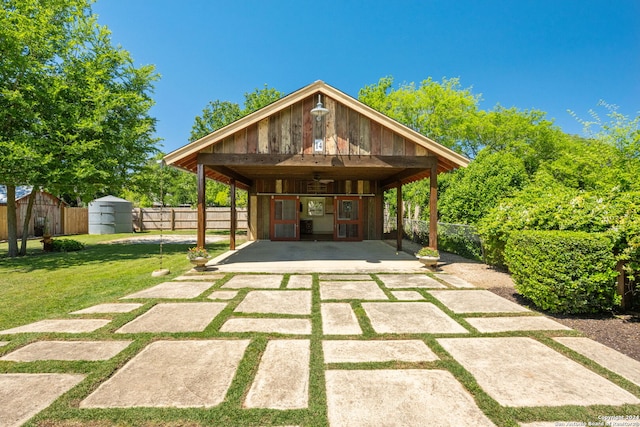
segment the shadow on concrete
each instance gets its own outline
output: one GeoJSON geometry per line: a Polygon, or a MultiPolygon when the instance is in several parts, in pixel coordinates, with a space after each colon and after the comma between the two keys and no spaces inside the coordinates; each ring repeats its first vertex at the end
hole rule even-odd
{"type": "Polygon", "coordinates": [[[241,246],[238,250],[229,252],[211,261],[208,265],[222,271],[253,272],[321,272],[325,271],[342,272],[351,272],[420,271],[421,265],[414,257],[404,252],[398,252],[392,247],[382,241],[342,242],[326,241],[304,241],[288,242],[256,241],[241,246]]]}

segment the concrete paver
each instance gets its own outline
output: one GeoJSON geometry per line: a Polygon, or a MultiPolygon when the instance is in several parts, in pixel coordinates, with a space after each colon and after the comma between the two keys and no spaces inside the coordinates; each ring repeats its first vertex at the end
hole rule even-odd
{"type": "Polygon", "coordinates": [[[208,289],[213,286],[213,282],[191,281],[178,281],[174,282],[164,282],[155,286],[126,296],[120,299],[160,298],[165,299],[187,299],[194,298],[198,296],[208,289]]]}
{"type": "Polygon", "coordinates": [[[275,291],[267,290],[257,290],[248,292],[242,302],[236,307],[235,312],[248,313],[268,313],[298,315],[311,315],[311,291],[307,290],[279,290],[275,291]]]}
{"type": "MultiPolygon", "coordinates": [[[[583,422],[577,421],[555,421],[553,422],[539,422],[523,423],[519,423],[520,427],[562,427],[583,426],[589,426],[583,422]]],[[[599,424],[603,426],[606,424],[599,424]]],[[[598,425],[597,423],[592,425],[598,425]]]]}
{"type": "Polygon", "coordinates": [[[217,300],[230,300],[234,298],[238,295],[238,291],[233,291],[217,290],[212,293],[212,294],[208,296],[208,299],[217,300]]]}
{"type": "Polygon", "coordinates": [[[348,303],[322,303],[321,306],[322,328],[324,335],[354,335],[363,334],[357,318],[350,304],[348,303]]]}
{"type": "Polygon", "coordinates": [[[80,408],[171,407],[214,407],[222,402],[233,379],[238,366],[250,341],[246,340],[191,340],[187,341],[157,341],[149,345],[80,403],[80,408]]]}
{"type": "Polygon", "coordinates": [[[546,317],[540,316],[522,316],[518,317],[498,317],[476,318],[465,318],[465,320],[482,333],[488,333],[514,331],[553,330],[571,330],[571,328],[565,326],[546,317]]]}
{"type": "Polygon", "coordinates": [[[275,333],[299,335],[310,335],[312,330],[310,319],[299,319],[285,318],[281,319],[275,318],[244,318],[232,318],[226,321],[220,329],[220,332],[245,332],[268,333],[275,333]]]}
{"type": "Polygon", "coordinates": [[[313,277],[310,275],[292,275],[289,279],[287,286],[288,289],[312,289],[313,277]]]}
{"type": "Polygon", "coordinates": [[[34,342],[5,355],[0,360],[27,362],[42,360],[64,360],[68,361],[77,360],[84,360],[93,361],[110,359],[130,345],[132,341],[44,341],[34,342]]]}
{"type": "Polygon", "coordinates": [[[0,375],[0,427],[18,427],[47,407],[60,396],[78,384],[84,379],[86,375],[78,374],[38,373],[8,373],[0,375]]]}
{"type": "Polygon", "coordinates": [[[257,373],[243,405],[248,408],[265,408],[285,410],[307,408],[309,399],[310,347],[310,340],[270,340],[259,364],[257,373]]]}
{"type": "Polygon", "coordinates": [[[176,277],[171,280],[178,281],[205,281],[214,282],[224,277],[226,274],[214,274],[208,273],[210,274],[197,274],[183,275],[176,277]]]}
{"type": "Polygon", "coordinates": [[[322,274],[318,277],[320,281],[338,281],[342,280],[355,281],[366,281],[373,280],[369,274],[322,274]]]}
{"type": "Polygon", "coordinates": [[[509,313],[531,312],[528,309],[499,296],[487,290],[459,291],[451,290],[445,291],[429,291],[429,293],[441,302],[455,313],[474,313],[476,312],[489,313],[511,312],[509,313]]]}
{"type": "Polygon", "coordinates": [[[602,344],[588,338],[580,337],[557,337],[553,339],[590,359],[609,370],[616,373],[637,385],[640,386],[640,362],[602,344]]]}
{"type": "Polygon", "coordinates": [[[416,291],[406,290],[408,291],[391,291],[391,294],[397,299],[401,301],[420,301],[425,299],[423,295],[416,291]]]}
{"type": "Polygon", "coordinates": [[[333,299],[340,300],[387,300],[389,299],[375,281],[371,280],[369,281],[338,281],[320,282],[320,295],[322,300],[329,300],[333,299]]]}
{"type": "Polygon", "coordinates": [[[378,333],[394,333],[398,334],[409,333],[468,333],[468,331],[441,310],[431,303],[423,302],[389,302],[385,303],[361,303],[370,320],[373,328],[378,333]]]}
{"type": "Polygon", "coordinates": [[[83,333],[92,332],[108,324],[112,320],[104,319],[51,319],[49,320],[44,320],[6,330],[0,331],[0,335],[21,333],[46,332],[71,333],[83,333]]]}
{"type": "Polygon", "coordinates": [[[477,407],[472,397],[455,379],[451,373],[439,370],[329,370],[325,371],[329,423],[333,427],[345,426],[352,427],[382,425],[441,426],[473,426],[482,427],[494,425],[477,407]]]}
{"type": "Polygon", "coordinates": [[[392,289],[423,288],[430,288],[434,289],[443,288],[447,289],[447,286],[424,274],[379,274],[378,278],[383,282],[385,287],[392,289]]]}
{"type": "Polygon", "coordinates": [[[477,287],[461,278],[445,273],[435,273],[437,278],[442,280],[452,286],[456,288],[475,288],[477,287]]]}
{"type": "Polygon", "coordinates": [[[577,405],[581,406],[596,405],[607,405],[640,404],[640,399],[623,389],[539,342],[527,337],[501,337],[499,338],[454,338],[438,339],[439,344],[473,375],[482,389],[503,406],[518,407],[577,405]]]}
{"type": "Polygon", "coordinates": [[[372,340],[368,341],[356,340],[326,340],[322,342],[325,363],[355,363],[378,362],[396,361],[405,362],[431,362],[439,359],[435,353],[422,341],[418,340],[372,340]]]}
{"type": "Polygon", "coordinates": [[[246,275],[237,275],[233,277],[222,286],[222,288],[229,289],[241,289],[245,288],[266,289],[279,289],[283,278],[283,275],[256,275],[248,274],[246,275]]]}
{"type": "Polygon", "coordinates": [[[207,326],[227,305],[227,303],[209,302],[186,302],[184,303],[163,303],[155,306],[145,313],[118,329],[116,333],[172,332],[194,332],[203,331],[207,326]]]}
{"type": "Polygon", "coordinates": [[[108,304],[101,304],[90,307],[80,310],[69,313],[72,314],[83,314],[106,313],[127,313],[135,310],[144,305],[140,303],[110,303],[108,304]]]}

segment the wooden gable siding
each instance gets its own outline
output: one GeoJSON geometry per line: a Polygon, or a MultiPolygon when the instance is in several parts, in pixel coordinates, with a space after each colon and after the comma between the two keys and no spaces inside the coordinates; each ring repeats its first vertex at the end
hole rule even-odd
{"type": "Polygon", "coordinates": [[[324,155],[340,155],[427,156],[429,150],[420,146],[352,109],[328,97],[324,96],[324,104],[330,111],[320,123],[309,113],[318,97],[314,95],[290,106],[216,143],[208,150],[200,151],[207,152],[231,154],[313,154],[314,138],[324,137],[324,155]]]}

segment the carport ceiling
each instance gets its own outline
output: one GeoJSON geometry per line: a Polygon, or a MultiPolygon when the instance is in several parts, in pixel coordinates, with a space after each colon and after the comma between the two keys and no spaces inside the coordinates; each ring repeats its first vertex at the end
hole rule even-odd
{"type": "Polygon", "coordinates": [[[220,175],[234,179],[248,186],[256,179],[285,179],[290,178],[304,180],[322,179],[345,180],[369,180],[381,182],[382,186],[390,186],[400,181],[405,183],[428,176],[431,166],[436,162],[434,157],[380,156],[348,156],[344,157],[317,155],[264,155],[256,154],[248,155],[226,154],[199,154],[198,161],[216,175],[216,179],[220,179],[220,175]]]}

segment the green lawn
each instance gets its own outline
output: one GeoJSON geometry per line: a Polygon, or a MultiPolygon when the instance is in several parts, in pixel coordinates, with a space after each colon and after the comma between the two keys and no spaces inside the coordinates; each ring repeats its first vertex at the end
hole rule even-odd
{"type": "MultiPolygon", "coordinates": [[[[98,303],[113,302],[125,295],[161,282],[168,278],[153,278],[150,273],[160,268],[160,244],[130,244],[108,243],[112,240],[140,235],[124,234],[110,235],[85,235],[68,237],[86,244],[86,249],[78,252],[60,253],[44,253],[39,240],[29,240],[28,245],[28,256],[11,259],[6,257],[8,243],[0,243],[0,329],[5,329],[43,319],[64,316],[71,311],[81,309],[98,303]]],[[[169,279],[192,268],[185,256],[189,245],[179,244],[163,244],[162,267],[172,270],[169,279]]],[[[213,257],[228,250],[228,240],[207,246],[213,257]]]]}

